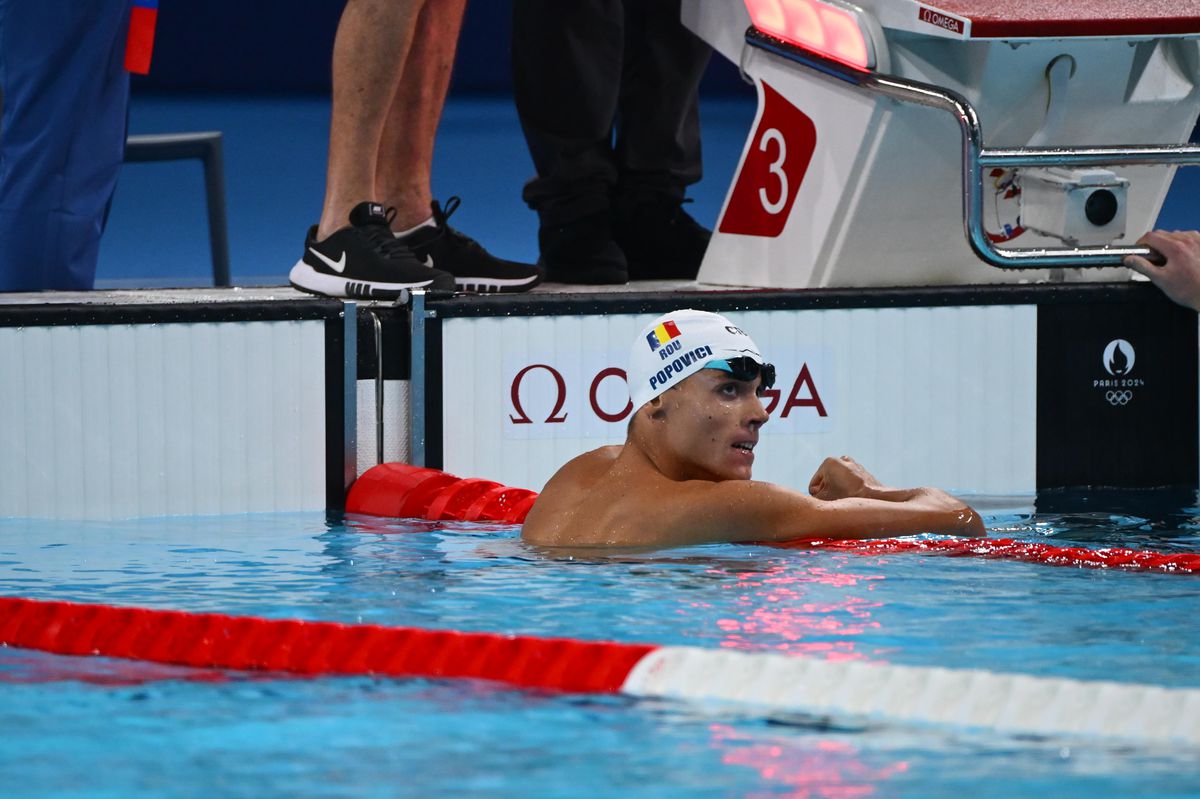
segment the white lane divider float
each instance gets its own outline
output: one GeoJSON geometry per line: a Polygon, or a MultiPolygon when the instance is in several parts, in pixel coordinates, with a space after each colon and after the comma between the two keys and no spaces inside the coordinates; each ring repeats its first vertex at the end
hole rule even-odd
{"type": "Polygon", "coordinates": [[[636,662],[621,691],[636,696],[725,701],[759,707],[776,712],[800,712],[949,725],[990,730],[1010,734],[1098,736],[1151,743],[1200,745],[1200,689],[1043,677],[975,670],[832,661],[764,653],[749,653],[682,647],[661,647],[636,662]]]}

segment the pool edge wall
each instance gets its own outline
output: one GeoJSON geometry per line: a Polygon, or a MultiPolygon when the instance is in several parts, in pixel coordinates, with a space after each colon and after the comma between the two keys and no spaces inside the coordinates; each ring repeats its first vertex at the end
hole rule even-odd
{"type": "Polygon", "coordinates": [[[852,454],[890,484],[934,484],[966,493],[1012,495],[1065,486],[1196,486],[1200,480],[1197,319],[1145,283],[786,291],[696,290],[693,283],[657,292],[565,293],[427,298],[416,326],[412,308],[304,298],[286,290],[196,290],[3,297],[0,316],[0,516],[88,519],[342,509],[347,486],[382,456],[537,490],[557,466],[585,449],[622,441],[629,410],[623,371],[632,334],[652,316],[685,306],[718,311],[744,325],[781,371],[771,419],[765,429],[754,476],[802,487],[824,455],[852,454]],[[381,376],[384,402],[378,439],[376,405],[381,376]]]}
{"type": "Polygon", "coordinates": [[[0,470],[0,516],[71,519],[99,519],[339,509],[353,475],[355,396],[346,366],[356,350],[353,305],[331,300],[261,297],[234,289],[225,291],[131,292],[6,296],[0,307],[0,470]]]}
{"type": "Polygon", "coordinates": [[[689,306],[724,313],[750,333],[780,374],[770,420],[756,453],[755,477],[801,487],[826,455],[851,454],[891,485],[932,485],[979,494],[1013,495],[1067,486],[1149,487],[1166,485],[1196,487],[1200,474],[1196,314],[1171,303],[1149,284],[1126,282],[838,290],[696,291],[608,294],[549,294],[458,298],[428,302],[424,341],[412,346],[426,360],[424,442],[423,465],[538,490],[558,466],[584,450],[623,441],[629,412],[623,372],[634,333],[653,316],[689,306]]]}

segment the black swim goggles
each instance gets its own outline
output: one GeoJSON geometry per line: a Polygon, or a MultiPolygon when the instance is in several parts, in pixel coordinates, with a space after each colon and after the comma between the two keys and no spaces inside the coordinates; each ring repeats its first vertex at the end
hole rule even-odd
{"type": "Polygon", "coordinates": [[[749,382],[761,376],[760,390],[772,388],[776,378],[776,370],[774,365],[769,363],[760,363],[749,357],[737,357],[727,359],[715,360],[705,363],[704,367],[728,372],[737,380],[749,382]]]}

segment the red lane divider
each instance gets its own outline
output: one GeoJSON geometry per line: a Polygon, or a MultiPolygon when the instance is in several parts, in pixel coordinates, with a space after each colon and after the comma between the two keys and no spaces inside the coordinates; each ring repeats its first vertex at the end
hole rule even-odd
{"type": "Polygon", "coordinates": [[[68,655],[99,655],[195,667],[319,674],[478,678],[524,686],[577,692],[618,693],[633,666],[656,646],[463,632],[243,617],[0,597],[0,644],[68,655]]]}
{"type": "Polygon", "coordinates": [[[348,512],[395,518],[420,518],[433,520],[489,521],[517,524],[523,522],[538,493],[525,489],[505,487],[491,481],[459,478],[441,471],[396,463],[384,463],[371,468],[354,482],[347,497],[346,508],[348,512]]]}
{"type": "MultiPolygon", "coordinates": [[[[538,493],[529,490],[506,487],[491,481],[459,478],[441,471],[388,462],[369,469],[353,484],[347,499],[347,512],[398,518],[422,518],[432,520],[493,521],[522,524],[538,493]]],[[[770,543],[781,548],[838,550],[868,555],[914,552],[951,556],[970,556],[1092,568],[1115,568],[1183,573],[1200,573],[1200,554],[1172,554],[1120,548],[1089,549],[1003,539],[973,539],[952,538],[920,540],[879,539],[875,540],[831,541],[812,539],[770,543]]]]}
{"type": "Polygon", "coordinates": [[[836,550],[865,555],[876,555],[906,552],[917,552],[955,557],[970,556],[1057,565],[1096,568],[1114,568],[1200,574],[1200,554],[1183,553],[1171,554],[1122,548],[1091,549],[1082,547],[1063,547],[1034,542],[1024,542],[1011,539],[951,539],[907,540],[888,539],[868,540],[802,540],[767,544],[783,548],[836,550]]]}

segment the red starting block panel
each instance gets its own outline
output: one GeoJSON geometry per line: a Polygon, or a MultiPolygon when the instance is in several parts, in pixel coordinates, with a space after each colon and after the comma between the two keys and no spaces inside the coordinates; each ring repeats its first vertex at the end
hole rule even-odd
{"type": "Polygon", "coordinates": [[[922,8],[922,12],[945,12],[951,25],[956,20],[970,20],[970,38],[1031,38],[1168,36],[1200,33],[1200,3],[1195,0],[1146,0],[1134,3],[1127,0],[1090,0],[1066,2],[1062,0],[940,0],[922,8]]]}

